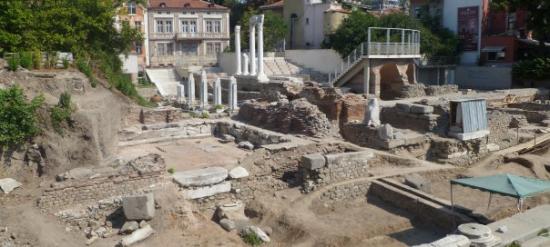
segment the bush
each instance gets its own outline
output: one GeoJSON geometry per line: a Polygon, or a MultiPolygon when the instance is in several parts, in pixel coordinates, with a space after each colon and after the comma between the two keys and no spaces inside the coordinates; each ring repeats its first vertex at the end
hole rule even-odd
{"type": "Polygon", "coordinates": [[[48,52],[47,55],[46,63],[46,67],[51,69],[54,68],[55,68],[57,61],[58,55],[57,57],[57,52],[48,52]]]}
{"type": "Polygon", "coordinates": [[[36,69],[40,69],[42,64],[42,53],[38,50],[37,50],[33,52],[32,61],[33,59],[33,68],[36,69]]]}
{"type": "Polygon", "coordinates": [[[224,108],[224,106],[220,104],[218,104],[214,106],[214,109],[219,110],[225,109],[224,108]]]}
{"type": "Polygon", "coordinates": [[[62,63],[63,63],[63,67],[64,69],[68,69],[69,67],[69,60],[67,58],[63,58],[62,63]]]}
{"type": "Polygon", "coordinates": [[[247,233],[241,235],[241,236],[244,242],[252,246],[258,246],[262,244],[264,242],[253,232],[249,232],[247,233]]]}
{"type": "Polygon", "coordinates": [[[536,58],[532,60],[527,60],[521,61],[517,63],[513,66],[512,72],[514,79],[518,79],[545,80],[550,79],[550,58],[536,58]]]}
{"type": "Polygon", "coordinates": [[[16,71],[18,68],[20,64],[20,60],[18,55],[17,54],[13,54],[7,59],[8,65],[8,69],[11,71],[16,71]]]}
{"type": "Polygon", "coordinates": [[[76,61],[76,65],[80,72],[81,72],[87,76],[90,82],[92,87],[95,88],[97,85],[97,83],[95,78],[92,72],[92,70],[88,63],[83,59],[82,58],[78,58],[76,61]]]}
{"type": "Polygon", "coordinates": [[[174,168],[170,168],[166,171],[168,171],[168,173],[173,174],[175,173],[175,169],[174,168]]]}
{"type": "Polygon", "coordinates": [[[52,108],[50,114],[52,125],[55,131],[61,134],[62,132],[62,123],[67,122],[70,126],[71,122],[71,115],[74,109],[71,102],[71,96],[68,92],[63,92],[60,96],[58,104],[52,108]]]}
{"type": "Polygon", "coordinates": [[[30,52],[21,52],[20,54],[19,52],[20,62],[21,66],[26,69],[32,69],[33,67],[33,62],[32,53],[30,52]]]}
{"type": "Polygon", "coordinates": [[[203,111],[200,116],[200,118],[207,119],[209,118],[209,113],[207,111],[203,111]]]}
{"type": "Polygon", "coordinates": [[[38,127],[38,119],[36,111],[42,104],[44,101],[44,97],[40,96],[36,97],[29,102],[26,99],[21,88],[15,86],[7,89],[0,89],[0,146],[17,145],[38,134],[40,130],[38,127]]]}

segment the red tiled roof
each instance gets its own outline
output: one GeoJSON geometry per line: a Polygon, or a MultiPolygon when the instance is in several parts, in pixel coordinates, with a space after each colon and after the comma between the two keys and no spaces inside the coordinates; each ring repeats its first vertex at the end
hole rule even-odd
{"type": "Polygon", "coordinates": [[[269,4],[265,4],[267,5],[260,6],[260,9],[270,9],[283,8],[284,6],[284,0],[282,0],[269,4]]]}
{"type": "Polygon", "coordinates": [[[224,10],[228,10],[228,8],[223,6],[207,2],[208,1],[198,0],[150,0],[149,3],[149,8],[155,8],[153,9],[163,8],[162,5],[166,8],[179,8],[200,9],[207,9],[224,10]]]}

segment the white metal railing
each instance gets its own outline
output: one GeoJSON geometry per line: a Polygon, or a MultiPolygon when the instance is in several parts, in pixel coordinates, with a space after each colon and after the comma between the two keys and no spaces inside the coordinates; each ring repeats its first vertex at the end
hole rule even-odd
{"type": "Polygon", "coordinates": [[[391,58],[403,56],[416,56],[420,57],[420,31],[411,29],[392,28],[370,27],[368,29],[368,39],[353,50],[343,59],[343,63],[338,66],[335,69],[333,73],[329,73],[329,84],[333,85],[337,80],[357,63],[361,61],[364,57],[371,58],[391,58]],[[384,36],[379,35],[381,32],[384,36]]]}

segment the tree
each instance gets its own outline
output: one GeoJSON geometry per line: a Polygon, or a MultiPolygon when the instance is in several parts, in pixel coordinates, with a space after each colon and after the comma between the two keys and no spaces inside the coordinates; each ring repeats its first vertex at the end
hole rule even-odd
{"type": "Polygon", "coordinates": [[[528,28],[534,32],[534,37],[540,41],[543,41],[539,44],[543,45],[543,42],[550,42],[550,0],[493,0],[491,3],[491,7],[495,9],[499,9],[512,12],[521,9],[525,10],[529,12],[528,21],[527,19],[528,28]]]}
{"type": "Polygon", "coordinates": [[[36,111],[42,104],[44,100],[43,96],[34,97],[31,101],[27,101],[21,88],[15,86],[7,89],[0,89],[0,147],[19,144],[39,133],[38,122],[36,111]]]}
{"type": "MultiPolygon", "coordinates": [[[[269,51],[273,51],[277,46],[285,37],[287,30],[287,26],[283,19],[279,16],[270,12],[264,13],[264,50],[269,51]]],[[[249,21],[252,16],[259,14],[257,10],[249,9],[244,14],[239,23],[241,27],[241,48],[249,48],[249,21]]]]}
{"type": "MultiPolygon", "coordinates": [[[[324,43],[324,47],[334,49],[343,56],[347,55],[363,42],[367,41],[368,37],[368,27],[382,27],[401,28],[416,29],[421,32],[421,53],[430,56],[452,56],[456,55],[458,40],[456,36],[446,29],[440,29],[440,35],[435,35],[430,29],[426,27],[419,21],[412,17],[402,13],[392,13],[378,18],[368,13],[360,11],[353,11],[351,14],[334,33],[330,35],[324,43]]],[[[371,37],[372,40],[383,39],[386,37],[376,32],[371,37]]],[[[395,41],[400,40],[399,33],[391,37],[395,41]]]]}

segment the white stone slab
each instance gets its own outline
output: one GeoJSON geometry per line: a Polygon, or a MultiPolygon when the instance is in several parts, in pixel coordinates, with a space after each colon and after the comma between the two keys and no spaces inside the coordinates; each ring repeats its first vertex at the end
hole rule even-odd
{"type": "Polygon", "coordinates": [[[176,172],[173,176],[174,181],[181,186],[185,187],[200,186],[204,186],[219,183],[223,181],[228,177],[228,172],[226,168],[220,167],[209,167],[205,168],[185,171],[176,172]]]}
{"type": "Polygon", "coordinates": [[[243,167],[241,165],[230,170],[229,175],[231,178],[236,179],[247,177],[249,176],[249,172],[243,167]]]}
{"type": "Polygon", "coordinates": [[[12,191],[16,188],[20,187],[22,184],[14,179],[10,178],[3,178],[5,179],[0,179],[0,190],[1,190],[6,194],[10,193],[12,191]]]}
{"type": "Polygon", "coordinates": [[[183,191],[184,197],[188,199],[196,199],[211,196],[222,193],[226,193],[230,191],[231,189],[231,183],[228,181],[222,183],[209,186],[195,188],[193,189],[188,189],[183,191]]]}

